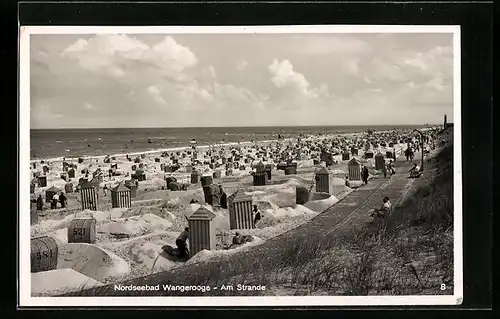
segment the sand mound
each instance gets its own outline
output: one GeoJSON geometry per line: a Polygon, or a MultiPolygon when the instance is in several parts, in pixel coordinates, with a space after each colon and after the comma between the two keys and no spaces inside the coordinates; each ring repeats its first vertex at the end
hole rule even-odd
{"type": "Polygon", "coordinates": [[[353,188],[357,188],[362,186],[363,185],[365,184],[361,181],[349,181],[349,187],[353,188]]]}
{"type": "Polygon", "coordinates": [[[332,184],[336,186],[345,186],[345,179],[344,179],[337,177],[333,177],[331,180],[332,184]]]}
{"type": "Polygon", "coordinates": [[[180,264],[161,257],[158,258],[153,271],[153,265],[155,260],[162,251],[161,247],[167,244],[175,246],[175,240],[179,234],[178,230],[176,232],[169,231],[165,232],[154,233],[126,240],[105,244],[106,249],[125,259],[130,261],[132,267],[130,277],[146,275],[151,273],[169,269],[180,264]]]}
{"type": "Polygon", "coordinates": [[[287,217],[293,217],[305,215],[310,214],[314,215],[318,213],[308,208],[301,205],[297,205],[295,208],[289,207],[279,208],[275,210],[266,210],[265,215],[266,219],[268,217],[279,219],[287,217]]]}
{"type": "Polygon", "coordinates": [[[244,244],[240,246],[233,249],[223,250],[215,250],[211,251],[207,250],[203,250],[199,252],[190,258],[185,264],[187,265],[202,262],[216,258],[222,258],[230,255],[250,248],[250,247],[262,244],[264,241],[260,238],[254,236],[253,241],[244,244]]]}
{"type": "Polygon", "coordinates": [[[118,219],[113,222],[97,226],[97,232],[109,234],[115,236],[126,236],[131,237],[140,236],[148,233],[166,230],[173,225],[171,222],[156,215],[148,213],[143,215],[135,216],[123,219],[118,219]]]}
{"type": "Polygon", "coordinates": [[[138,270],[144,273],[149,273],[153,271],[153,264],[155,272],[168,269],[174,267],[179,264],[170,260],[160,257],[157,259],[158,255],[162,252],[161,247],[167,244],[173,245],[176,237],[170,236],[169,240],[164,240],[161,238],[151,238],[148,240],[142,240],[133,242],[128,249],[128,256],[136,262],[138,270]]]}
{"type": "Polygon", "coordinates": [[[127,208],[112,208],[112,209],[102,212],[104,211],[83,211],[86,212],[91,216],[96,219],[96,222],[102,222],[116,219],[122,217],[122,216],[127,210],[127,208]]]}
{"type": "Polygon", "coordinates": [[[30,231],[31,237],[39,236],[40,235],[60,229],[69,226],[70,222],[74,219],[74,215],[72,214],[71,214],[59,220],[40,220],[38,224],[31,226],[30,231]]]}
{"type": "Polygon", "coordinates": [[[278,209],[279,207],[275,204],[269,201],[265,200],[260,200],[258,201],[253,201],[253,205],[257,205],[258,209],[261,211],[265,211],[269,209],[278,209]]]}
{"type": "Polygon", "coordinates": [[[339,169],[333,169],[331,172],[332,175],[347,175],[347,172],[344,171],[339,169]]]}
{"type": "Polygon", "coordinates": [[[86,276],[99,281],[104,281],[107,279],[121,277],[127,274],[130,270],[128,263],[114,254],[110,253],[95,245],[83,243],[70,243],[59,247],[58,266],[59,269],[65,269],[70,268],[86,276]]]}
{"type": "Polygon", "coordinates": [[[338,199],[334,196],[333,195],[329,197],[329,198],[321,200],[313,201],[308,202],[304,204],[305,207],[313,211],[320,213],[331,207],[333,205],[338,202],[338,199]]]}
{"type": "Polygon", "coordinates": [[[31,290],[32,296],[53,296],[85,289],[89,289],[95,287],[104,285],[103,284],[72,269],[57,269],[49,271],[41,272],[31,274],[31,290]]]}
{"type": "Polygon", "coordinates": [[[59,244],[67,244],[68,242],[67,231],[68,233],[68,228],[66,227],[67,228],[63,228],[48,234],[47,235],[55,239],[58,243],[59,244]]]}
{"type": "Polygon", "coordinates": [[[251,195],[254,203],[269,203],[267,204],[261,204],[263,209],[268,209],[264,206],[270,205],[270,208],[288,207],[292,207],[295,205],[296,197],[296,186],[301,184],[294,179],[290,179],[287,183],[276,185],[270,185],[255,191],[249,191],[245,194],[251,195]]]}

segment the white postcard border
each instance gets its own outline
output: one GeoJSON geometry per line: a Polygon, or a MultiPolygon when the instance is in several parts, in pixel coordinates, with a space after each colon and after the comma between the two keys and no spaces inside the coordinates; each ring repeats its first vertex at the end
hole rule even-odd
{"type": "Polygon", "coordinates": [[[30,174],[28,169],[30,160],[30,35],[35,34],[178,34],[253,33],[283,34],[306,33],[452,33],[454,46],[453,50],[454,60],[453,82],[454,96],[454,112],[453,116],[454,128],[454,295],[420,296],[307,296],[205,297],[39,297],[31,297],[30,248],[30,214],[18,213],[19,238],[18,242],[19,252],[19,276],[18,280],[19,306],[24,307],[96,307],[119,306],[145,307],[149,306],[178,307],[193,307],[212,306],[216,307],[243,306],[354,306],[387,305],[454,305],[461,304],[463,300],[463,262],[462,217],[461,102],[461,61],[460,26],[434,26],[344,25],[316,26],[307,26],[118,26],[20,26],[20,38],[19,55],[20,59],[19,84],[20,91],[19,108],[19,212],[29,212],[29,190],[30,174]]]}

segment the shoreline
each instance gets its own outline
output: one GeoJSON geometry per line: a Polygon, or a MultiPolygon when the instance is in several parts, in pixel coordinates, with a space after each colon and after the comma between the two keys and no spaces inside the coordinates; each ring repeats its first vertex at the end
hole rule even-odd
{"type": "MultiPolygon", "coordinates": [[[[156,149],[140,151],[134,151],[126,153],[122,153],[101,155],[85,155],[77,157],[67,157],[63,156],[55,157],[45,157],[33,159],[30,160],[30,164],[44,162],[76,161],[80,158],[85,160],[94,159],[100,159],[108,157],[126,157],[126,155],[133,156],[139,156],[143,154],[160,154],[164,152],[173,152],[186,150],[192,147],[187,143],[187,145],[178,147],[156,148],[156,149]]],[[[251,142],[252,141],[234,142],[230,142],[218,144],[209,144],[197,145],[196,148],[202,150],[208,149],[212,147],[215,148],[224,148],[231,146],[252,145],[261,143],[266,144],[278,142],[289,142],[297,139],[296,137],[292,138],[288,137],[281,140],[276,139],[270,140],[262,140],[251,142]]],[[[329,133],[331,134],[317,136],[313,135],[305,136],[304,139],[311,139],[320,140],[337,137],[363,135],[367,133],[363,131],[364,132],[329,133]]],[[[385,130],[383,131],[377,131],[374,133],[389,133],[394,130],[385,130]]],[[[423,131],[432,129],[432,128],[423,127],[419,129],[423,131]]]]}
{"type": "MultiPolygon", "coordinates": [[[[126,157],[126,155],[133,156],[138,156],[144,154],[160,154],[164,152],[170,152],[181,151],[192,148],[188,145],[180,147],[175,147],[161,148],[150,150],[115,154],[99,155],[86,155],[78,157],[62,157],[64,156],[45,158],[39,158],[30,160],[30,164],[35,163],[40,163],[41,161],[50,162],[76,161],[80,158],[85,160],[94,159],[99,159],[109,157],[126,157]]],[[[217,144],[199,145],[196,146],[197,149],[203,150],[211,148],[225,148],[229,146],[251,145],[258,144],[268,144],[277,142],[281,142],[277,139],[272,140],[263,140],[251,142],[252,141],[232,142],[217,144]]],[[[328,135],[314,136],[307,136],[303,139],[308,139],[312,138],[319,140],[342,136],[350,136],[362,134],[366,134],[363,132],[349,133],[333,133],[328,135]]],[[[297,138],[285,138],[280,141],[283,142],[287,142],[295,140],[297,138]]],[[[391,132],[389,131],[380,131],[380,133],[391,132]]]]}

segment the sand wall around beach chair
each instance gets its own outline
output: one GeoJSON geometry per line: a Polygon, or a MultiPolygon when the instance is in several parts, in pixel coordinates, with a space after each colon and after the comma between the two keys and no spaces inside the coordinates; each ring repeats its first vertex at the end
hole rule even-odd
{"type": "Polygon", "coordinates": [[[86,276],[70,268],[64,269],[56,269],[49,271],[40,272],[31,274],[31,292],[32,296],[55,296],[66,293],[77,291],[84,289],[89,289],[95,287],[102,286],[102,283],[86,276]]]}
{"type": "Polygon", "coordinates": [[[80,273],[97,281],[105,281],[111,278],[118,278],[127,274],[130,270],[129,264],[121,258],[95,245],[83,243],[73,243],[63,245],[59,248],[58,265],[58,269],[71,269],[80,273]]]}

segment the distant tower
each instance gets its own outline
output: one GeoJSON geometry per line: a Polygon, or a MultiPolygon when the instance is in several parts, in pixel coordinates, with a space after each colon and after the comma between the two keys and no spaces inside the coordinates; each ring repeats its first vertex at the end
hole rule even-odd
{"type": "Polygon", "coordinates": [[[447,116],[445,113],[444,118],[444,129],[447,129],[447,116]]]}

